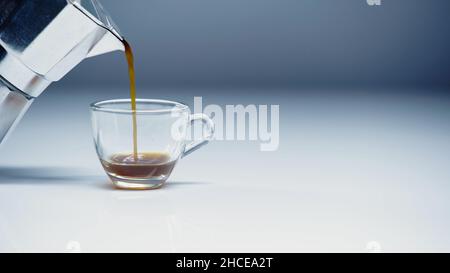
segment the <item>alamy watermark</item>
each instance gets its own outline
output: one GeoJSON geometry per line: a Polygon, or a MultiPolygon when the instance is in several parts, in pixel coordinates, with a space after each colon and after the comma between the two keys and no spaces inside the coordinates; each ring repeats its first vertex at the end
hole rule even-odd
{"type": "MultiPolygon", "coordinates": [[[[229,105],[221,106],[217,104],[213,104],[203,105],[203,97],[194,97],[194,104],[193,113],[202,113],[211,118],[214,123],[215,131],[214,135],[212,139],[218,141],[259,141],[259,146],[261,151],[276,151],[280,143],[280,105],[257,105],[253,104],[245,105],[240,104],[236,105],[229,105]]],[[[179,124],[175,123],[172,128],[172,136],[174,139],[185,138],[186,135],[187,140],[198,140],[202,139],[203,133],[203,127],[198,124],[185,128],[179,125],[184,124],[181,120],[179,124]]],[[[172,114],[176,116],[177,112],[172,114]]]]}
{"type": "Polygon", "coordinates": [[[368,253],[379,253],[383,252],[381,244],[377,241],[369,241],[366,245],[366,249],[368,253]]]}
{"type": "Polygon", "coordinates": [[[380,6],[382,4],[382,0],[366,0],[367,4],[370,6],[380,6]]]}
{"type": "Polygon", "coordinates": [[[67,241],[66,248],[67,249],[65,249],[67,253],[81,253],[81,244],[77,241],[72,240],[68,242],[67,241]]]}

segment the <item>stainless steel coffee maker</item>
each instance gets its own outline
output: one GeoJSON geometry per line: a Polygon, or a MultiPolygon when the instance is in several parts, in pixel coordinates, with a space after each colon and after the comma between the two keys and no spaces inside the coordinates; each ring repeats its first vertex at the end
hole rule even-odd
{"type": "Polygon", "coordinates": [[[85,58],[117,50],[124,50],[123,39],[114,23],[97,0],[0,0],[0,143],[4,140],[18,122],[35,98],[40,94],[53,82],[59,80],[85,58]]]}

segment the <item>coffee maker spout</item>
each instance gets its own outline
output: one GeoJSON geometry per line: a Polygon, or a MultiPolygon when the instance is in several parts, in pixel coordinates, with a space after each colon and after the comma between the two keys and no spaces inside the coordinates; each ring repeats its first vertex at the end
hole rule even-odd
{"type": "Polygon", "coordinates": [[[86,56],[86,58],[92,57],[103,54],[115,51],[124,51],[124,39],[119,29],[112,19],[108,12],[103,7],[99,0],[82,1],[78,0],[69,0],[72,4],[93,21],[100,27],[99,33],[102,33],[102,37],[96,41],[91,48],[86,56]],[[102,31],[101,29],[105,30],[107,31],[102,31]]]}
{"type": "Polygon", "coordinates": [[[99,40],[89,52],[87,56],[86,57],[88,58],[107,53],[115,51],[123,51],[125,50],[124,45],[124,38],[120,36],[118,36],[112,32],[111,31],[107,31],[103,37],[99,40]]]}

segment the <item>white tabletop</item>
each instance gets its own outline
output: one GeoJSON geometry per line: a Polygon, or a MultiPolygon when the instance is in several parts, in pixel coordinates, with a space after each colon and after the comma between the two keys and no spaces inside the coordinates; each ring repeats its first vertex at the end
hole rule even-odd
{"type": "MultiPolygon", "coordinates": [[[[450,168],[450,100],[438,95],[394,95],[388,92],[371,94],[356,90],[354,94],[337,92],[266,92],[261,94],[248,92],[237,95],[212,96],[207,92],[166,93],[157,97],[192,101],[194,95],[203,95],[205,103],[226,104],[280,104],[280,150],[273,152],[260,152],[258,143],[253,141],[230,142],[222,141],[213,142],[181,161],[164,188],[152,191],[121,191],[112,188],[99,163],[93,147],[87,105],[94,100],[128,95],[119,93],[111,95],[97,90],[59,90],[55,87],[36,101],[21,123],[0,150],[0,252],[118,251],[123,252],[317,252],[340,251],[364,252],[371,251],[450,251],[450,168]]],[[[149,91],[144,97],[153,97],[149,91]]]]}

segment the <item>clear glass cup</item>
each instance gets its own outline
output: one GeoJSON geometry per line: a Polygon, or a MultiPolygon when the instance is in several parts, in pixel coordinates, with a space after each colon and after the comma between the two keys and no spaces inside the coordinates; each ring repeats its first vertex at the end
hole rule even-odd
{"type": "Polygon", "coordinates": [[[131,108],[131,99],[119,99],[96,102],[90,105],[93,131],[96,150],[103,167],[115,186],[119,188],[130,189],[153,189],[161,187],[169,177],[178,160],[184,156],[207,144],[214,134],[214,125],[211,119],[203,114],[191,114],[189,107],[181,103],[163,100],[137,99],[135,112],[131,108]],[[190,141],[191,129],[196,121],[203,123],[201,139],[190,141]]]}

